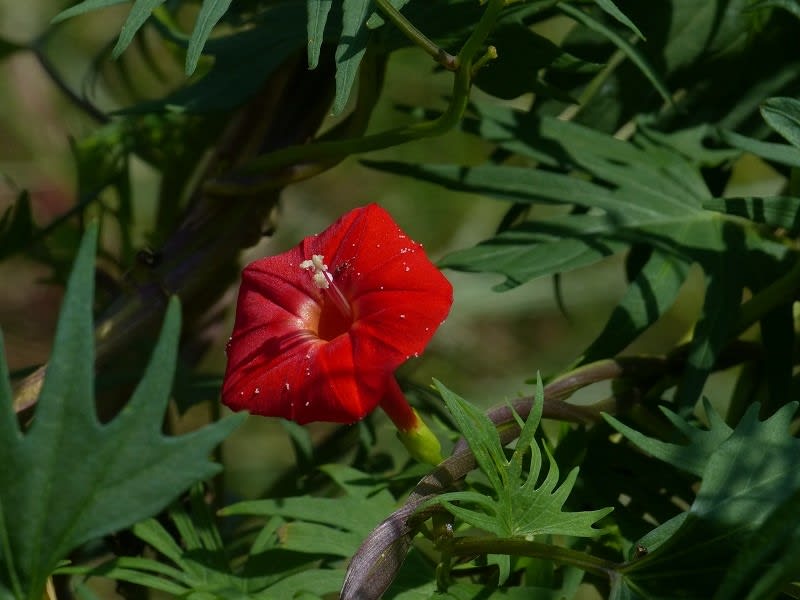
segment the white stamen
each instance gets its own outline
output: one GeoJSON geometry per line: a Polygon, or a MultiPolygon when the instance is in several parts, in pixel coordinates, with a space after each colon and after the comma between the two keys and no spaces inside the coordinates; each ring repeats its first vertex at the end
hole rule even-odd
{"type": "Polygon", "coordinates": [[[320,289],[328,289],[333,276],[328,271],[328,267],[324,262],[324,256],[322,255],[314,254],[311,259],[302,261],[299,266],[304,270],[313,270],[313,281],[315,286],[320,289]]]}
{"type": "Polygon", "coordinates": [[[324,256],[316,254],[309,260],[305,260],[300,263],[300,268],[304,270],[314,270],[312,277],[315,286],[319,289],[329,290],[329,294],[331,298],[345,316],[352,317],[352,310],[346,298],[336,284],[334,284],[333,275],[329,272],[328,267],[324,262],[324,256]]]}
{"type": "Polygon", "coordinates": [[[316,287],[320,289],[324,289],[329,288],[330,284],[326,275],[324,272],[315,272],[313,276],[313,280],[316,287]]]}

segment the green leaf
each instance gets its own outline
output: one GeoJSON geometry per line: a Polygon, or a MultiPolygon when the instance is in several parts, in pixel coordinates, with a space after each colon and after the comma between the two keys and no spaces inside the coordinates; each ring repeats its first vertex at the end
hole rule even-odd
{"type": "Polygon", "coordinates": [[[308,50],[307,49],[309,69],[315,69],[318,65],[321,47],[323,42],[325,29],[328,17],[332,4],[332,0],[306,0],[307,16],[308,50]]]}
{"type": "Polygon", "coordinates": [[[795,167],[800,167],[800,150],[789,145],[766,142],[741,135],[731,131],[721,130],[716,133],[722,141],[734,147],[756,155],[767,160],[788,166],[795,167]]]}
{"type": "Polygon", "coordinates": [[[438,381],[434,379],[434,383],[442,397],[458,428],[468,443],[475,457],[477,464],[486,475],[495,489],[502,488],[507,481],[503,467],[506,463],[498,432],[496,428],[483,413],[451,391],[438,381]]]}
{"type": "Polygon", "coordinates": [[[344,531],[319,524],[299,521],[286,524],[278,530],[278,534],[280,541],[280,547],[291,551],[310,554],[331,555],[347,558],[354,554],[361,543],[362,535],[348,531],[344,531]]]}
{"type": "Polygon", "coordinates": [[[384,490],[370,497],[368,502],[363,498],[355,496],[346,496],[334,498],[296,497],[277,499],[247,501],[228,506],[221,510],[220,514],[224,516],[244,515],[269,517],[278,516],[323,524],[357,533],[364,536],[388,514],[392,512],[395,502],[389,491],[384,490]]]}
{"type": "Polygon", "coordinates": [[[164,0],[135,0],[133,5],[123,25],[117,42],[112,52],[112,58],[118,58],[130,44],[138,31],[150,17],[155,9],[166,1],[164,0]]]}
{"type": "Polygon", "coordinates": [[[588,363],[615,355],[626,347],[639,335],[663,315],[672,306],[688,273],[688,263],[662,251],[654,251],[645,264],[630,283],[623,298],[613,311],[603,330],[584,353],[581,362],[588,363]]]}
{"type": "Polygon", "coordinates": [[[225,14],[230,6],[232,0],[203,0],[203,3],[190,38],[186,56],[185,67],[185,72],[187,76],[192,74],[196,68],[203,49],[214,27],[225,14]]]}
{"type": "Polygon", "coordinates": [[[735,557],[728,573],[712,600],[732,600],[745,597],[749,600],[776,597],[782,588],[795,579],[800,565],[800,530],[797,525],[800,521],[800,490],[775,509],[764,522],[762,526],[735,557]]]}
{"type": "Polygon", "coordinates": [[[159,511],[192,483],[215,474],[220,468],[208,460],[208,453],[239,424],[244,416],[233,417],[180,438],[164,437],[160,429],[170,391],[180,329],[180,315],[177,300],[171,301],[160,338],[144,375],[127,406],[109,423],[101,426],[95,415],[93,384],[94,362],[92,319],[96,227],[91,227],[82,243],[67,288],[50,361],[31,429],[23,435],[17,428],[9,386],[5,378],[0,386],[0,460],[7,467],[0,471],[0,528],[6,541],[0,561],[0,588],[17,598],[40,599],[46,579],[67,554],[82,543],[130,525],[159,511]]]}
{"type": "Polygon", "coordinates": [[[681,417],[665,407],[660,407],[662,412],[688,441],[686,445],[666,442],[649,437],[626,425],[611,415],[603,414],[604,419],[613,427],[643,451],[677,468],[702,477],[711,456],[731,435],[733,431],[716,412],[708,401],[703,400],[710,428],[706,430],[699,429],[691,425],[681,417]]]}
{"type": "Polygon", "coordinates": [[[261,592],[250,597],[268,600],[283,598],[298,598],[298,594],[305,591],[321,596],[325,596],[329,594],[338,592],[341,588],[344,577],[344,571],[340,569],[308,569],[298,573],[289,575],[261,592]]]}
{"type": "Polygon", "coordinates": [[[158,520],[154,519],[147,519],[134,525],[132,532],[140,539],[162,554],[176,564],[181,565],[181,558],[183,551],[170,534],[158,520]]]}
{"type": "MultiPolygon", "coordinates": [[[[771,227],[786,229],[791,236],[800,232],[800,198],[789,196],[778,196],[775,197],[721,198],[707,200],[702,204],[705,209],[742,217],[757,223],[762,223],[771,227]]],[[[798,153],[798,167],[800,167],[800,153],[798,153]]]]}
{"type": "Polygon", "coordinates": [[[650,82],[667,103],[672,104],[671,94],[660,76],[638,50],[625,39],[609,28],[586,13],[568,3],[559,3],[558,7],[566,14],[582,25],[604,36],[622,51],[637,67],[650,82]]]}
{"type": "Polygon", "coordinates": [[[131,583],[176,596],[184,596],[190,589],[165,577],[165,572],[161,565],[156,561],[141,559],[120,558],[91,569],[84,567],[67,567],[58,569],[58,573],[66,575],[78,575],[102,577],[131,583]]]}
{"type": "Polygon", "coordinates": [[[758,420],[759,405],[751,405],[734,431],[711,456],[703,474],[703,482],[695,502],[691,508],[691,513],[719,524],[732,527],[743,526],[750,528],[758,527],[775,507],[781,504],[800,488],[800,472],[796,467],[800,457],[800,442],[789,434],[792,418],[797,410],[798,402],[788,402],[764,422],[758,420]]]}
{"type": "MultiPolygon", "coordinates": [[[[770,575],[762,580],[752,576],[746,584],[753,584],[748,598],[772,597],[760,593],[796,575],[797,554],[795,549],[798,532],[796,521],[788,517],[796,513],[800,476],[796,468],[800,455],[800,442],[790,434],[790,425],[799,403],[790,401],[764,422],[758,420],[759,405],[751,405],[734,431],[711,452],[702,471],[702,483],[696,499],[686,514],[660,526],[666,531],[649,537],[657,538],[660,544],[642,558],[632,560],[621,569],[622,577],[619,584],[646,597],[660,597],[658,590],[670,589],[671,597],[710,598],[720,586],[726,597],[744,597],[736,591],[745,580],[737,578],[735,566],[762,576],[766,569],[770,575]],[[790,542],[792,549],[784,562],[773,567],[775,559],[781,560],[779,548],[790,542]],[[733,583],[725,583],[733,573],[733,583]]],[[[646,547],[645,537],[639,543],[646,547]]]]}
{"type": "Polygon", "coordinates": [[[511,460],[506,459],[495,428],[486,416],[437,381],[435,383],[460,429],[466,438],[480,467],[492,485],[496,499],[471,491],[445,493],[430,500],[427,504],[441,504],[456,516],[468,523],[502,537],[527,537],[543,534],[591,537],[600,533],[592,525],[611,512],[611,508],[578,512],[562,512],[563,507],[577,479],[578,467],[574,468],[558,487],[559,473],[558,467],[549,449],[545,447],[549,467],[543,481],[537,488],[542,464],[542,455],[534,434],[540,423],[544,403],[542,382],[538,379],[534,404],[521,432],[511,460]],[[523,457],[530,452],[530,464],[527,474],[522,475],[523,457]]]}
{"type": "Polygon", "coordinates": [[[55,24],[70,18],[84,14],[93,11],[127,2],[130,0],[85,0],[59,13],[51,20],[51,24],[55,24]]]}
{"type": "Polygon", "coordinates": [[[604,11],[624,25],[644,41],[646,38],[631,20],[616,6],[612,0],[594,0],[597,5],[604,11]]]}
{"type": "Polygon", "coordinates": [[[755,11],[756,10],[768,8],[781,8],[800,18],[800,2],[797,0],[758,0],[749,7],[749,10],[755,11]]]}
{"type": "Polygon", "coordinates": [[[711,254],[704,262],[703,267],[706,273],[706,291],[700,318],[694,329],[686,367],[679,383],[676,395],[676,402],[683,407],[691,406],[700,395],[706,380],[712,369],[720,352],[735,331],[745,280],[742,270],[729,268],[731,264],[746,265],[748,260],[748,252],[742,231],[730,223],[713,223],[706,234],[711,238],[716,237],[725,246],[725,252],[711,254]]]}
{"type": "Polygon", "coordinates": [[[343,18],[341,35],[335,52],[336,70],[336,91],[332,111],[334,115],[339,113],[344,109],[351,92],[359,66],[366,50],[369,33],[366,23],[372,9],[372,0],[343,0],[343,18]]]}
{"type": "Polygon", "coordinates": [[[780,134],[796,148],[800,148],[800,101],[793,98],[781,97],[769,99],[762,104],[761,111],[763,117],[772,128],[780,134]]]}
{"type": "Polygon", "coordinates": [[[666,214],[686,217],[688,207],[684,201],[657,193],[653,194],[653,202],[644,203],[635,201],[594,183],[578,178],[532,168],[487,164],[470,167],[455,165],[418,165],[389,161],[363,161],[365,165],[380,170],[438,184],[453,190],[482,194],[501,200],[528,203],[577,204],[584,207],[601,209],[613,216],[614,222],[621,226],[631,222],[640,222],[659,218],[666,214]]]}
{"type": "MultiPolygon", "coordinates": [[[[262,87],[269,75],[293,53],[306,44],[306,9],[302,2],[280,2],[265,8],[262,22],[232,34],[209,39],[202,52],[214,58],[213,66],[204,77],[159,100],[143,102],[127,110],[127,112],[150,112],[165,111],[199,113],[228,110],[237,107],[257,93],[262,87]]],[[[176,43],[184,43],[179,39],[171,39],[176,43]]]]}

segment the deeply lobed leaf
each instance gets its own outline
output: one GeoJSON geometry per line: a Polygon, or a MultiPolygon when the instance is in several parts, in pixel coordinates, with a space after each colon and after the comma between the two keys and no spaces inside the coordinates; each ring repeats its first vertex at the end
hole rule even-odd
{"type": "Polygon", "coordinates": [[[474,526],[493,533],[500,537],[520,537],[531,538],[536,535],[547,534],[591,537],[600,532],[592,526],[599,520],[611,512],[611,508],[590,511],[564,512],[563,508],[577,479],[578,469],[573,469],[559,487],[559,469],[551,453],[545,448],[548,459],[548,469],[544,480],[538,485],[542,463],[541,451],[533,435],[540,422],[543,403],[543,387],[539,379],[534,405],[518,439],[517,446],[510,460],[506,459],[495,428],[489,420],[467,402],[436,381],[437,387],[475,455],[477,462],[493,485],[495,499],[472,491],[444,493],[427,504],[442,504],[457,517],[474,526]],[[528,472],[521,478],[522,456],[528,452],[532,455],[528,472]]]}
{"type": "Polygon", "coordinates": [[[93,382],[94,366],[92,316],[95,246],[98,228],[92,226],[82,242],[67,289],[56,334],[53,351],[32,427],[24,435],[17,429],[6,372],[0,373],[0,462],[7,466],[0,471],[0,531],[5,540],[0,557],[0,588],[15,598],[40,598],[46,579],[70,550],[91,539],[128,526],[159,511],[192,483],[213,475],[220,468],[208,460],[209,452],[241,422],[241,418],[230,418],[180,438],[162,436],[161,425],[171,387],[180,329],[180,314],[177,300],[171,301],[163,330],[143,377],[127,406],[109,423],[101,426],[95,415],[93,382]]]}

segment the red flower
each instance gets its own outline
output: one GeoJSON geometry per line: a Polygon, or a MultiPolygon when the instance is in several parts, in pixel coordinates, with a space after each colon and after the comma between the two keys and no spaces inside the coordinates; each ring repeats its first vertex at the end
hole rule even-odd
{"type": "Polygon", "coordinates": [[[228,361],[222,394],[223,403],[236,410],[246,409],[255,414],[284,417],[302,424],[313,421],[356,422],[381,404],[402,431],[416,428],[417,419],[400,392],[392,373],[405,361],[421,352],[448,313],[452,302],[452,286],[426,256],[421,245],[409,239],[385,210],[374,204],[347,213],[321,234],[305,238],[297,247],[283,254],[255,261],[244,269],[233,334],[228,346],[228,361]]]}

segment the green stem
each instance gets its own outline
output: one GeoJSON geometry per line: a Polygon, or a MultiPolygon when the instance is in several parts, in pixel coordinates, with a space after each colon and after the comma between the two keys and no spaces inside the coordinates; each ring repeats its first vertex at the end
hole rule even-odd
{"type": "Polygon", "coordinates": [[[466,537],[454,539],[449,549],[453,556],[467,556],[477,554],[501,554],[539,558],[550,560],[560,564],[574,566],[593,574],[608,577],[617,571],[618,567],[616,563],[603,559],[587,553],[518,538],[466,537]]]}
{"type": "Polygon", "coordinates": [[[406,37],[423,50],[446,69],[453,71],[458,67],[457,59],[432,41],[420,31],[393,6],[389,0],[375,0],[375,3],[384,14],[406,37]]]}
{"type": "MultiPolygon", "coordinates": [[[[473,72],[473,61],[491,31],[498,16],[505,4],[504,0],[489,0],[483,15],[456,58],[458,66],[455,71],[451,99],[445,111],[435,119],[359,138],[291,146],[251,160],[230,174],[232,181],[227,179],[206,185],[206,192],[228,194],[237,191],[237,178],[247,180],[248,176],[274,172],[291,165],[302,165],[310,162],[329,161],[338,162],[351,155],[383,149],[423,138],[437,136],[447,132],[459,123],[468,105],[473,72]]],[[[252,193],[253,189],[252,182],[248,180],[243,189],[252,193]]],[[[268,188],[274,184],[268,179],[261,185],[268,188]]],[[[287,183],[279,178],[281,184],[287,183]]]]}

